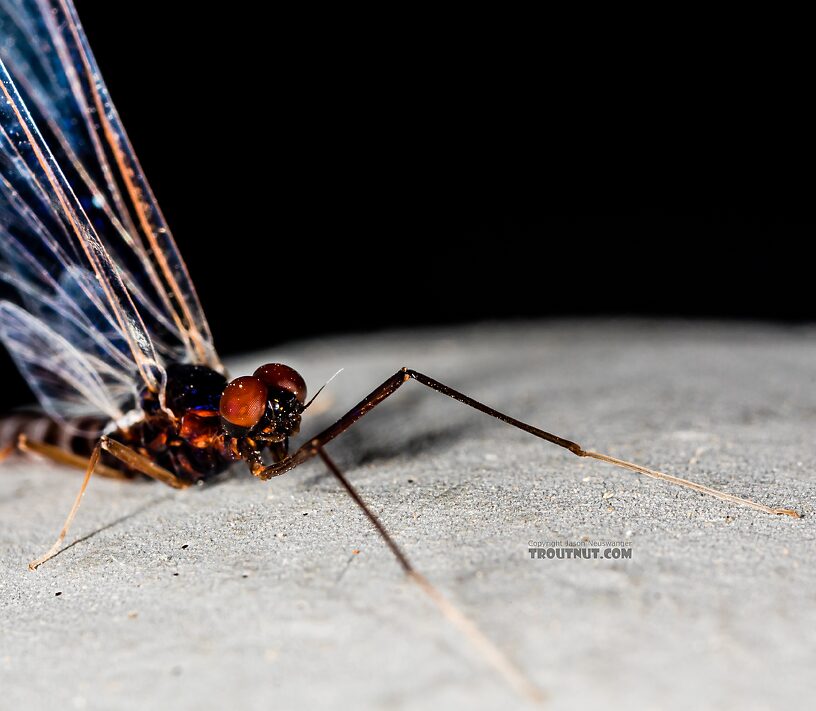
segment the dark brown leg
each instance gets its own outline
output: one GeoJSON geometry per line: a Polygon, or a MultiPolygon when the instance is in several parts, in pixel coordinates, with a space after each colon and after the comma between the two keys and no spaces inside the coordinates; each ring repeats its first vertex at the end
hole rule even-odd
{"type": "Polygon", "coordinates": [[[431,582],[415,569],[399,546],[376,515],[368,506],[357,491],[322,447],[317,447],[317,453],[332,473],[374,526],[394,555],[408,577],[413,582],[422,590],[453,625],[458,628],[473,645],[493,667],[518,692],[530,700],[539,703],[544,699],[542,693],[506,655],[468,618],[435,587],[431,582]]]}
{"type": "Polygon", "coordinates": [[[286,472],[317,454],[320,448],[341,434],[369,411],[396,391],[404,382],[413,379],[432,389],[504,422],[565,449],[580,457],[593,458],[653,478],[665,481],[769,514],[800,517],[795,510],[784,508],[775,508],[717,490],[701,484],[660,472],[630,462],[582,448],[579,444],[552,434],[500,412],[469,397],[419,372],[403,368],[387,380],[335,423],[305,444],[293,454],[279,462],[267,467],[257,465],[252,467],[252,473],[262,479],[268,479],[286,472]]]}
{"type": "Polygon", "coordinates": [[[99,458],[102,450],[107,451],[131,468],[144,474],[176,488],[185,488],[190,485],[179,480],[170,472],[160,467],[145,457],[118,442],[110,440],[107,436],[103,436],[95,447],[87,464],[86,472],[79,492],[58,536],[55,542],[44,555],[29,563],[29,569],[35,570],[41,565],[58,554],[72,522],[78,510],[91,477],[99,467],[99,458]]]}

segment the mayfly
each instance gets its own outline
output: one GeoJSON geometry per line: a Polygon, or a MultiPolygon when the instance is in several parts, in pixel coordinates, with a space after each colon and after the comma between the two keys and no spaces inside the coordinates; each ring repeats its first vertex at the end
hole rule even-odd
{"type": "Polygon", "coordinates": [[[80,490],[54,545],[29,565],[34,570],[59,552],[92,474],[128,478],[144,475],[178,489],[206,480],[242,460],[257,479],[270,480],[315,457],[322,461],[372,523],[407,574],[510,681],[533,697],[536,691],[500,651],[422,576],[326,452],[326,445],[411,380],[580,456],[595,459],[769,514],[799,515],[792,509],[770,507],[591,450],[502,413],[426,375],[407,368],[400,369],[331,426],[291,453],[288,446],[310,404],[304,379],[290,366],[274,363],[260,366],[252,375],[229,379],[214,347],[211,332],[187,270],[109,96],[71,0],[0,0],[0,256],[0,278],[13,290],[14,299],[0,302],[0,337],[40,402],[42,416],[9,418],[2,428],[6,456],[19,448],[86,471],[80,490]]]}

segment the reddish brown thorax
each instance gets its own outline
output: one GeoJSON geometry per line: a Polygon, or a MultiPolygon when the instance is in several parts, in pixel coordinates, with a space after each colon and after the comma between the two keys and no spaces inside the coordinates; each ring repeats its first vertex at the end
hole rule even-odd
{"type": "Polygon", "coordinates": [[[217,411],[189,411],[182,416],[178,434],[183,439],[191,446],[198,449],[205,449],[213,446],[221,431],[221,425],[217,411]]]}

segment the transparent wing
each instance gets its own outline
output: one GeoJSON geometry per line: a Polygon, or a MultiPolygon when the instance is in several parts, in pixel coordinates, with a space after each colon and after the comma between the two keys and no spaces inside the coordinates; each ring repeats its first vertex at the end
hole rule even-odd
{"type": "Polygon", "coordinates": [[[4,258],[0,277],[17,290],[25,310],[4,301],[0,335],[45,407],[54,417],[65,417],[80,410],[119,414],[126,399],[142,385],[159,392],[164,381],[161,361],[125,283],[127,276],[112,260],[44,140],[0,60],[0,250],[4,258]]]}
{"type": "Polygon", "coordinates": [[[222,371],[223,367],[213,347],[211,333],[190,277],[109,96],[71,0],[0,0],[0,53],[34,119],[54,153],[100,241],[118,268],[122,280],[137,302],[145,325],[163,358],[205,364],[222,371]]]}
{"type": "Polygon", "coordinates": [[[79,350],[65,338],[23,309],[9,302],[0,302],[0,335],[21,372],[30,384],[44,409],[59,420],[79,416],[105,414],[114,422],[125,416],[121,404],[126,402],[132,390],[132,378],[122,379],[121,372],[79,350]]]}

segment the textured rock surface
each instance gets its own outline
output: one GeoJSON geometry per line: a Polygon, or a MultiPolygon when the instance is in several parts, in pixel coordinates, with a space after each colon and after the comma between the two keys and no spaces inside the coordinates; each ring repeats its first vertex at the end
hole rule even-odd
{"type": "MultiPolygon", "coordinates": [[[[340,367],[346,371],[331,384],[323,412],[305,422],[306,435],[330,422],[402,365],[410,365],[510,413],[585,445],[774,505],[795,505],[806,517],[800,520],[768,516],[572,456],[411,383],[329,448],[423,572],[451,597],[548,693],[551,708],[764,708],[808,705],[816,621],[816,517],[816,331],[765,327],[603,322],[486,326],[304,343],[231,362],[233,374],[250,373],[259,362],[282,359],[301,370],[313,389],[340,367]],[[632,541],[633,560],[529,560],[528,542],[583,538],[632,541]]],[[[2,464],[0,479],[0,707],[12,709],[275,708],[500,708],[515,703],[512,695],[408,581],[355,506],[316,462],[264,484],[238,469],[218,485],[179,493],[154,485],[94,480],[68,541],[78,541],[34,574],[25,563],[50,545],[80,482],[78,474],[30,461],[2,464]]]]}

